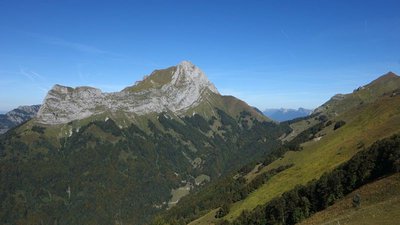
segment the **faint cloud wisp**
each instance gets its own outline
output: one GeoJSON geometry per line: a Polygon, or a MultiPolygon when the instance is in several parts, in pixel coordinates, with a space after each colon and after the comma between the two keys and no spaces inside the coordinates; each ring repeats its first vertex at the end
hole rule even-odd
{"type": "Polygon", "coordinates": [[[81,43],[73,42],[65,40],[61,38],[44,35],[35,33],[26,33],[29,34],[27,35],[47,44],[64,47],[67,48],[82,52],[96,54],[113,54],[111,53],[103,50],[96,47],[81,43]]]}
{"type": "Polygon", "coordinates": [[[42,91],[46,93],[48,92],[48,88],[46,88],[42,86],[47,80],[44,76],[37,73],[33,71],[28,71],[22,68],[20,68],[20,70],[19,74],[25,77],[31,81],[35,87],[42,91]]]}

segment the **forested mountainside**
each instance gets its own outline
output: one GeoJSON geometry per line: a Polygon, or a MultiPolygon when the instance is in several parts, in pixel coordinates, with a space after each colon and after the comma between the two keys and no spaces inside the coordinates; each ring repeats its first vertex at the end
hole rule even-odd
{"type": "MultiPolygon", "coordinates": [[[[291,134],[279,138],[283,141],[283,147],[268,156],[264,157],[233,174],[223,182],[222,191],[216,191],[205,199],[214,199],[214,205],[203,202],[198,204],[207,205],[206,210],[202,211],[194,207],[187,201],[183,198],[176,208],[169,211],[157,218],[153,223],[182,224],[193,221],[189,224],[216,224],[220,223],[247,224],[274,224],[279,223],[290,224],[298,222],[333,203],[360,186],[391,173],[396,173],[396,169],[378,176],[371,176],[364,182],[361,173],[370,173],[364,171],[360,172],[355,169],[341,173],[338,178],[336,172],[347,165],[354,165],[351,160],[356,160],[359,164],[359,170],[363,170],[367,163],[362,161],[370,157],[375,157],[374,153],[365,153],[369,151],[385,151],[386,147],[375,148],[373,143],[391,136],[400,132],[400,109],[396,106],[400,105],[400,78],[392,73],[388,73],[369,84],[356,89],[353,93],[336,96],[319,108],[311,116],[281,123],[289,125],[292,129],[291,134]],[[339,194],[331,190],[323,189],[330,200],[322,198],[317,201],[325,201],[322,207],[313,206],[305,211],[299,211],[304,202],[287,200],[287,195],[298,194],[299,187],[306,189],[320,182],[324,182],[328,179],[339,179],[338,184],[328,186],[340,189],[342,185],[349,189],[339,194]],[[265,210],[270,204],[274,204],[277,198],[281,201],[288,202],[288,208],[283,208],[285,215],[278,220],[276,214],[273,220],[265,210]],[[358,185],[347,187],[347,181],[341,180],[346,172],[346,176],[352,176],[358,185]],[[224,199],[217,203],[215,199],[224,199]],[[360,158],[359,154],[367,154],[360,158]]],[[[204,189],[187,198],[197,196],[208,196],[204,189]]],[[[381,158],[373,162],[378,168],[385,166],[381,158]]],[[[394,146],[391,151],[395,156],[398,147],[394,146]]],[[[313,195],[309,194],[306,198],[310,203],[315,200],[307,199],[313,195]]],[[[396,157],[391,161],[394,166],[397,162],[396,157]]],[[[392,142],[388,140],[381,143],[392,142]]]]}
{"type": "Polygon", "coordinates": [[[153,215],[174,206],[184,195],[202,188],[208,182],[212,183],[244,165],[253,161],[280,147],[279,137],[292,131],[288,125],[272,122],[245,103],[231,96],[221,96],[198,68],[186,62],[177,66],[156,71],[134,86],[123,90],[124,94],[131,97],[125,101],[126,108],[118,109],[108,105],[107,101],[120,101],[111,96],[97,92],[90,88],[72,88],[55,86],[49,93],[40,109],[37,117],[9,131],[0,137],[0,198],[1,202],[0,219],[3,224],[143,224],[149,221],[153,215]],[[162,95],[157,94],[159,89],[163,92],[176,93],[187,90],[195,92],[195,97],[184,95],[185,107],[180,107],[181,103],[159,106],[165,108],[159,109],[157,104],[163,104],[162,95]],[[96,93],[104,97],[97,102],[89,103],[96,93]],[[135,108],[130,108],[132,104],[148,111],[144,114],[135,108]]]}

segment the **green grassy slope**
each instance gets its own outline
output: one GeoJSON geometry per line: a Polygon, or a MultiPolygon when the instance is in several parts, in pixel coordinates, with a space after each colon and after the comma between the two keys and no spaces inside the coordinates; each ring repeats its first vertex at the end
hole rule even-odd
{"type": "MultiPolygon", "coordinates": [[[[305,184],[313,179],[317,179],[324,173],[330,171],[342,163],[347,161],[356,153],[365,147],[367,147],[375,141],[400,132],[400,96],[397,94],[400,87],[400,78],[390,73],[369,84],[351,94],[346,95],[342,98],[329,101],[321,107],[320,112],[314,117],[308,118],[311,123],[300,121],[292,125],[302,124],[303,128],[298,130],[299,133],[309,127],[316,124],[312,122],[320,115],[325,115],[332,123],[317,134],[321,139],[312,140],[302,144],[303,150],[294,152],[287,152],[284,157],[263,168],[262,172],[284,165],[294,164],[294,166],[276,175],[258,189],[250,194],[247,198],[230,206],[230,213],[223,218],[230,221],[235,219],[245,210],[252,210],[257,206],[265,203],[300,184],[305,184]],[[346,122],[344,126],[334,131],[333,129],[335,122],[342,120],[346,122]]],[[[196,224],[211,224],[210,219],[206,222],[201,219],[196,220],[196,224]]],[[[213,211],[203,217],[206,218],[212,218],[213,211]]],[[[212,222],[218,222],[215,218],[212,222]]]]}
{"type": "Polygon", "coordinates": [[[216,108],[221,109],[229,115],[234,118],[238,118],[241,116],[241,112],[245,111],[249,113],[248,117],[244,118],[251,123],[250,117],[256,118],[259,121],[272,121],[264,115],[259,112],[245,102],[232,96],[224,96],[214,93],[210,91],[208,91],[202,95],[205,96],[204,101],[197,106],[187,110],[184,115],[190,116],[194,114],[199,114],[205,118],[209,118],[217,116],[216,108]]]}
{"type": "Polygon", "coordinates": [[[165,84],[170,82],[175,71],[176,71],[176,67],[175,66],[164,69],[156,70],[152,72],[149,76],[143,77],[145,78],[141,81],[137,82],[135,85],[125,88],[124,91],[137,92],[143,91],[152,88],[159,88],[163,86],[165,84]]]}
{"type": "Polygon", "coordinates": [[[313,225],[322,224],[331,225],[344,224],[353,225],[360,224],[371,225],[375,224],[388,225],[397,224],[400,219],[400,173],[388,176],[372,183],[365,185],[349,194],[343,199],[324,210],[315,214],[301,223],[301,225],[313,225]],[[361,197],[361,206],[355,209],[352,205],[352,198],[358,193],[361,197]]]}
{"type": "Polygon", "coordinates": [[[336,95],[327,102],[320,107],[316,109],[316,112],[321,112],[329,117],[333,117],[336,115],[344,113],[350,109],[366,103],[370,103],[375,101],[385,94],[390,95],[399,91],[400,87],[400,77],[390,72],[364,86],[358,88],[353,91],[353,93],[342,95],[336,95]]]}
{"type": "Polygon", "coordinates": [[[396,95],[400,94],[400,77],[391,72],[389,72],[368,84],[364,86],[358,88],[353,91],[353,93],[345,94],[339,94],[334,96],[328,101],[321,106],[316,109],[312,115],[304,119],[300,120],[296,119],[292,122],[289,121],[291,128],[292,126],[293,132],[282,139],[284,141],[290,141],[300,133],[310,127],[316,124],[317,121],[314,119],[318,116],[323,116],[329,119],[335,119],[339,115],[341,115],[352,109],[361,105],[371,103],[382,97],[384,95],[396,95]]]}
{"type": "MultiPolygon", "coordinates": [[[[400,101],[400,97],[386,97],[381,100],[369,105],[365,105],[350,111],[341,117],[348,120],[347,124],[341,128],[322,137],[320,141],[312,141],[304,144],[304,150],[297,152],[288,152],[283,159],[276,161],[267,167],[269,169],[288,164],[293,163],[293,167],[274,177],[260,188],[251,194],[243,201],[237,203],[232,206],[230,212],[225,218],[231,220],[235,219],[244,209],[249,210],[254,208],[258,205],[263,204],[286,191],[290,190],[299,184],[304,184],[313,179],[319,178],[323,173],[331,170],[340,164],[348,160],[359,150],[358,146],[362,143],[363,146],[369,146],[374,141],[391,135],[400,132],[400,101]]],[[[332,129],[332,127],[328,127],[325,129],[332,129]]]]}

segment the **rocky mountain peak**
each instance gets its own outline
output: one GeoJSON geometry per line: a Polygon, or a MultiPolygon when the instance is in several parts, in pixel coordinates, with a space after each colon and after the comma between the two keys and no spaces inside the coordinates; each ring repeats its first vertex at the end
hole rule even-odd
{"type": "Polygon", "coordinates": [[[188,61],[183,61],[176,66],[176,70],[174,76],[182,76],[188,79],[196,79],[208,80],[207,78],[201,70],[195,65],[188,61]]]}
{"type": "Polygon", "coordinates": [[[140,92],[145,91],[151,89],[162,89],[179,88],[183,88],[189,86],[197,86],[202,89],[207,88],[214,93],[219,94],[219,93],[215,86],[209,81],[207,77],[201,69],[195,65],[188,61],[183,61],[175,66],[164,69],[158,70],[153,71],[150,75],[146,75],[141,81],[137,81],[133,86],[125,88],[123,91],[136,92],[140,92]]]}
{"type": "Polygon", "coordinates": [[[38,113],[37,118],[40,123],[47,124],[60,124],[67,123],[74,120],[83,119],[97,114],[122,112],[131,117],[155,112],[156,113],[171,111],[179,115],[184,113],[189,109],[198,105],[212,93],[219,94],[215,87],[198,67],[188,61],[184,61],[176,66],[170,67],[166,69],[156,70],[141,81],[137,82],[133,86],[125,88],[121,92],[109,93],[103,93],[100,89],[89,87],[81,87],[73,88],[60,85],[55,85],[48,93],[38,113]]]}
{"type": "Polygon", "coordinates": [[[219,93],[215,86],[209,81],[207,77],[200,68],[188,61],[182,61],[181,63],[177,65],[176,70],[172,77],[172,81],[176,86],[180,83],[184,85],[197,85],[202,87],[207,88],[213,92],[219,94],[219,93]]]}

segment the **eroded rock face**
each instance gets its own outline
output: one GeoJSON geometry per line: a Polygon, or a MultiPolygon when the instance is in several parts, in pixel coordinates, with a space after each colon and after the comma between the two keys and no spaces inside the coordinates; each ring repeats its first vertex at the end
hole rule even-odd
{"type": "Polygon", "coordinates": [[[40,107],[40,105],[32,105],[30,106],[21,106],[17,108],[12,110],[4,115],[0,115],[0,134],[4,133],[8,130],[34,117],[35,117],[40,107]]]}
{"type": "Polygon", "coordinates": [[[187,61],[184,61],[176,66],[169,69],[173,72],[162,76],[170,76],[165,83],[152,86],[152,77],[157,77],[157,71],[136,84],[131,88],[126,88],[120,92],[110,93],[104,93],[98,89],[90,87],[80,87],[74,88],[56,85],[49,91],[37,115],[38,122],[45,124],[60,124],[67,123],[74,120],[83,119],[87,117],[105,112],[121,112],[142,115],[155,112],[171,111],[177,114],[184,113],[186,110],[196,106],[206,98],[208,92],[219,94],[215,87],[198,67],[187,61]],[[137,85],[141,85],[142,81],[151,84],[138,91],[132,91],[137,85]]]}

